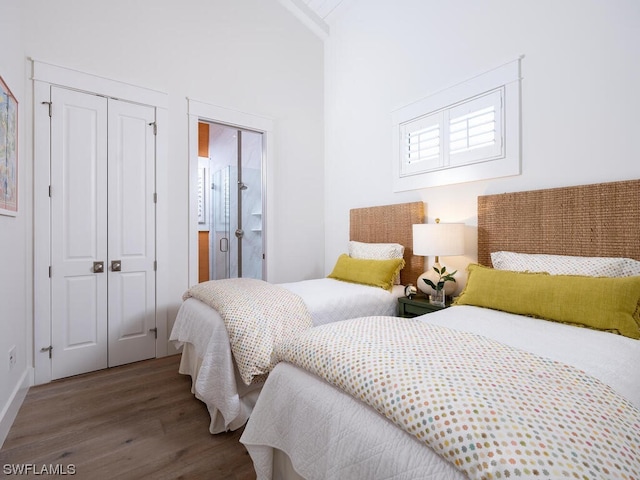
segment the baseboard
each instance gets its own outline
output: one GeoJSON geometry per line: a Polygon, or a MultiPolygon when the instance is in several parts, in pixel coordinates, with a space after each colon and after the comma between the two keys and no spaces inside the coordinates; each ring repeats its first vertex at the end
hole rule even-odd
{"type": "Polygon", "coordinates": [[[0,449],[2,446],[9,433],[11,427],[25,398],[31,383],[33,376],[32,368],[27,368],[24,372],[20,381],[17,385],[9,399],[9,400],[0,413],[0,449]]]}

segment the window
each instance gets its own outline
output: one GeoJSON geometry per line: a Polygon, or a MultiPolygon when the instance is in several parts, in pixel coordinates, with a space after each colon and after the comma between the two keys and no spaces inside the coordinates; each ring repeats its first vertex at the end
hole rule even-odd
{"type": "Polygon", "coordinates": [[[417,119],[403,125],[401,132],[405,151],[403,152],[404,160],[401,165],[402,170],[402,174],[411,174],[438,168],[442,165],[442,157],[443,149],[441,148],[442,122],[441,115],[430,115],[417,119]]]}
{"type": "Polygon", "coordinates": [[[449,117],[448,124],[448,140],[450,165],[458,165],[494,159],[504,155],[502,150],[504,133],[502,126],[502,88],[456,106],[447,111],[449,117]]]}
{"type": "Polygon", "coordinates": [[[397,143],[394,147],[394,191],[400,191],[515,174],[520,174],[519,133],[520,128],[519,95],[519,60],[482,75],[394,112],[394,138],[397,143]]]}

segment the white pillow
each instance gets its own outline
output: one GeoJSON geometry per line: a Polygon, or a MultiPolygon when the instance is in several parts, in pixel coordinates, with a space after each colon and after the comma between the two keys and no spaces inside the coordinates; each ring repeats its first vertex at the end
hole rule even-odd
{"type": "MultiPolygon", "coordinates": [[[[349,241],[348,248],[348,255],[353,258],[366,259],[383,260],[399,258],[403,258],[404,250],[404,246],[396,243],[368,243],[353,241],[349,241]]],[[[399,285],[400,283],[400,276],[398,275],[394,280],[394,284],[399,285]]]]}
{"type": "Polygon", "coordinates": [[[624,258],[623,261],[622,272],[622,276],[640,276],[640,261],[634,260],[635,259],[624,258]]]}
{"type": "Polygon", "coordinates": [[[530,254],[502,251],[490,253],[494,268],[502,270],[541,272],[552,274],[579,275],[588,276],[620,277],[640,275],[640,262],[629,258],[572,256],[541,254],[530,254]]]}

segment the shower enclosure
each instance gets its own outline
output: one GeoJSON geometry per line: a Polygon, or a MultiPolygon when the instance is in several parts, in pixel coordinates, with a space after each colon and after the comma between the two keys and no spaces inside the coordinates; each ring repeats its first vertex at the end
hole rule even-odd
{"type": "Polygon", "coordinates": [[[208,224],[209,236],[209,279],[235,278],[242,277],[262,279],[264,258],[263,237],[263,204],[262,173],[263,141],[261,133],[218,124],[210,124],[209,158],[200,160],[201,172],[209,188],[208,195],[204,195],[201,223],[208,224]]]}

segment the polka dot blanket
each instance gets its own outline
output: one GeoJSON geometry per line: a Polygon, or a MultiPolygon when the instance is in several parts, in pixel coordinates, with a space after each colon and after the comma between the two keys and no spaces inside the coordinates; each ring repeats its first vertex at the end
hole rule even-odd
{"type": "Polygon", "coordinates": [[[640,411],[605,384],[577,369],[500,343],[482,336],[428,324],[419,320],[390,317],[368,317],[339,322],[310,329],[294,340],[280,344],[276,349],[277,357],[316,374],[372,407],[407,432],[426,444],[472,479],[534,478],[547,479],[640,479],[640,411]]]}
{"type": "Polygon", "coordinates": [[[243,382],[248,385],[254,380],[264,380],[264,376],[276,365],[272,358],[273,348],[278,341],[290,339],[312,326],[312,319],[303,300],[297,295],[282,287],[261,280],[246,278],[235,278],[204,282],[193,286],[183,295],[183,299],[192,297],[202,301],[218,311],[224,322],[228,333],[232,352],[243,382]]]}

